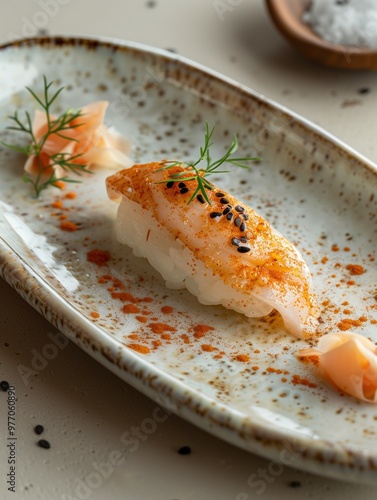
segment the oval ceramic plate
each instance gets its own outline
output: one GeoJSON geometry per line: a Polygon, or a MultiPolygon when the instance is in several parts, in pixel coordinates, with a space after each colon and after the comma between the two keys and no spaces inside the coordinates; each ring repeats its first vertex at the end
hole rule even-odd
{"type": "MultiPolygon", "coordinates": [[[[261,320],[252,320],[218,306],[203,306],[186,291],[167,289],[158,274],[143,260],[115,241],[113,229],[117,206],[107,199],[104,180],[112,171],[98,170],[81,184],[70,185],[65,190],[49,189],[36,201],[29,186],[21,181],[24,157],[2,146],[0,152],[0,259],[2,276],[31,304],[94,358],[154,400],[186,419],[225,440],[280,463],[339,478],[377,482],[376,406],[360,403],[320,381],[312,367],[300,363],[293,354],[310,343],[298,340],[286,333],[277,314],[261,320]],[[101,266],[87,258],[93,250],[106,251],[110,259],[101,266]]],[[[351,325],[354,330],[377,341],[377,273],[375,244],[377,228],[377,168],[315,126],[242,86],[175,55],[129,43],[78,39],[47,38],[22,41],[0,49],[0,93],[1,141],[22,143],[25,138],[5,129],[15,109],[34,111],[34,103],[24,86],[42,90],[42,76],[64,88],[54,111],[80,107],[95,100],[109,100],[107,124],[115,126],[132,143],[131,156],[134,162],[147,162],[165,158],[194,159],[203,141],[205,122],[215,126],[214,156],[223,152],[237,132],[242,155],[259,155],[263,161],[248,171],[241,169],[214,181],[254,207],[299,247],[312,271],[321,311],[320,334],[344,330],[351,325]],[[355,265],[361,266],[362,274],[352,274],[355,265]]]]}

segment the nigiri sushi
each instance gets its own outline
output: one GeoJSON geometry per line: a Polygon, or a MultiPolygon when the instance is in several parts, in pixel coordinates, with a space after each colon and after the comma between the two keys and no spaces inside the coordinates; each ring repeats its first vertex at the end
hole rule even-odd
{"type": "Polygon", "coordinates": [[[198,178],[185,175],[186,169],[178,163],[166,170],[166,161],[146,164],[141,164],[122,170],[107,178],[107,187],[109,198],[120,201],[115,227],[117,239],[132,248],[135,255],[147,258],[149,262],[162,276],[169,288],[187,288],[202,304],[223,306],[253,318],[266,316],[275,309],[281,314],[287,330],[296,336],[304,338],[310,336],[316,330],[318,311],[312,288],[311,276],[308,267],[297,249],[254,210],[206,180],[205,186],[198,190],[198,178]]]}

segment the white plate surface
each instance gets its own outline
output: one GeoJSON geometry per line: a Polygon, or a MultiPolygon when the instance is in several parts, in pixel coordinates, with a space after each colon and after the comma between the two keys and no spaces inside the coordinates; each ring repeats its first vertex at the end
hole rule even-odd
{"type": "MultiPolygon", "coordinates": [[[[360,403],[320,381],[311,366],[300,364],[293,353],[311,344],[287,335],[277,314],[262,320],[252,320],[219,307],[202,306],[186,291],[169,290],[149,264],[115,241],[113,227],[117,207],[107,199],[104,181],[110,171],[98,170],[81,184],[60,191],[52,189],[35,201],[29,186],[21,182],[23,157],[1,146],[0,153],[0,271],[22,296],[93,357],[160,404],[204,429],[236,445],[285,464],[293,463],[313,472],[351,480],[377,482],[376,406],[360,403]],[[90,250],[109,251],[110,259],[103,267],[87,261],[90,250]],[[60,229],[65,220],[77,224],[78,230],[71,232],[60,229]],[[141,345],[142,355],[129,345],[141,345]],[[76,191],[76,198],[65,197],[69,191],[76,191]],[[130,304],[140,311],[130,313],[130,304]]],[[[205,123],[216,126],[214,154],[223,152],[234,132],[238,135],[242,154],[262,156],[263,162],[249,171],[240,170],[213,181],[259,211],[299,248],[311,269],[321,309],[320,334],[341,331],[347,319],[353,320],[353,330],[377,341],[377,271],[375,246],[377,229],[377,169],[325,132],[257,94],[175,55],[130,43],[57,38],[25,41],[0,49],[0,140],[22,143],[23,138],[5,129],[15,109],[33,111],[34,105],[24,86],[42,90],[42,75],[66,87],[55,111],[82,106],[97,99],[110,101],[106,124],[113,125],[132,142],[131,155],[136,164],[166,158],[193,159],[202,143],[205,123]],[[363,265],[364,274],[351,275],[348,264],[363,265]]]]}

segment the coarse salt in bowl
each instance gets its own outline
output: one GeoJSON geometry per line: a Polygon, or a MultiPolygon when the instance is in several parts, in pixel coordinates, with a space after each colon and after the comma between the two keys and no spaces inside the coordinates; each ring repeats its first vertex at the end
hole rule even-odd
{"type": "Polygon", "coordinates": [[[377,0],[313,0],[310,9],[304,13],[303,20],[307,24],[322,38],[337,45],[345,45],[372,49],[377,47],[377,0]]]}

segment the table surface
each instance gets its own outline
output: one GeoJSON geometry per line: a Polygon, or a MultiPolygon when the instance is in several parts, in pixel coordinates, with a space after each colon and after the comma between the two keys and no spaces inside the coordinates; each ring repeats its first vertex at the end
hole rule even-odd
{"type": "MultiPolygon", "coordinates": [[[[246,500],[257,497],[282,500],[295,498],[332,499],[376,498],[377,487],[352,484],[320,477],[278,464],[238,449],[211,436],[173,415],[161,420],[152,434],[143,432],[149,419],[156,414],[156,405],[98,364],[70,341],[47,366],[30,377],[21,376],[21,370],[30,370],[37,357],[56,330],[16,294],[4,281],[0,279],[0,346],[1,350],[0,379],[15,384],[17,396],[17,469],[15,494],[6,491],[5,441],[1,439],[5,432],[5,410],[2,402],[0,409],[0,498],[41,499],[69,499],[246,500]],[[126,431],[137,437],[137,453],[127,454],[122,448],[121,437],[126,431]],[[46,428],[41,436],[52,444],[49,450],[36,446],[38,438],[33,429],[38,423],[46,428]],[[189,447],[191,454],[179,454],[181,447],[189,447]]],[[[281,103],[323,127],[372,160],[377,161],[375,106],[377,91],[376,73],[339,71],[320,67],[302,58],[277,34],[268,16],[262,0],[13,0],[4,6],[0,18],[0,43],[33,35],[39,30],[52,34],[70,34],[110,36],[173,50],[222,73],[281,103]]]]}

